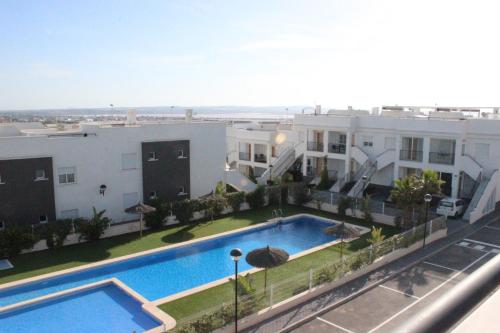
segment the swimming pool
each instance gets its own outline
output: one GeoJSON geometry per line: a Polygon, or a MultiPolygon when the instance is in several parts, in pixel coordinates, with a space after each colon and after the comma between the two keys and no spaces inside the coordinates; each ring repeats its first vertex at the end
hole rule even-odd
{"type": "MultiPolygon", "coordinates": [[[[263,247],[268,245],[285,249],[291,255],[333,241],[333,237],[324,234],[323,229],[333,223],[327,220],[307,215],[300,215],[284,219],[281,225],[273,224],[267,224],[239,232],[168,249],[114,263],[61,275],[46,279],[39,280],[0,290],[0,307],[12,304],[102,280],[115,277],[150,301],[181,292],[231,275],[234,269],[233,264],[229,257],[230,250],[235,247],[239,247],[246,253],[256,248],[263,247]]],[[[241,271],[252,268],[242,259],[240,267],[241,271]]]]}
{"type": "Polygon", "coordinates": [[[0,313],[0,332],[5,333],[51,333],[80,332],[84,333],[97,332],[142,332],[158,327],[161,323],[143,311],[142,304],[127,294],[117,286],[112,283],[53,298],[0,313]]]}

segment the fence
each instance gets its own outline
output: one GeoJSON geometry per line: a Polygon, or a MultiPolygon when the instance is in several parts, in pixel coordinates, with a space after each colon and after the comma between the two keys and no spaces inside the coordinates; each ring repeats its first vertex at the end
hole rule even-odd
{"type": "MultiPolygon", "coordinates": [[[[424,235],[425,225],[423,224],[351,254],[345,255],[340,259],[292,275],[288,272],[282,271],[281,276],[274,276],[274,280],[280,282],[269,285],[266,289],[253,285],[252,276],[242,277],[255,289],[239,296],[238,305],[238,318],[244,322],[246,317],[298,295],[305,295],[319,287],[336,281],[372,264],[380,258],[416,243],[422,239],[424,235]]],[[[210,332],[228,325],[234,322],[234,301],[229,300],[222,304],[185,318],[178,320],[177,325],[173,332],[182,333],[201,333],[210,332]]],[[[446,228],[446,217],[440,217],[427,222],[427,231],[428,235],[446,228]]],[[[276,271],[272,271],[267,275],[279,273],[276,271]]]]}

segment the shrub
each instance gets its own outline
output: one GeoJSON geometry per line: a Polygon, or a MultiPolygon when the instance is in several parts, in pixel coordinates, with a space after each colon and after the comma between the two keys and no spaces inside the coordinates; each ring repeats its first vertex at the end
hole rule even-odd
{"type": "Polygon", "coordinates": [[[290,192],[291,190],[291,195],[295,205],[301,206],[311,200],[311,195],[310,197],[309,191],[307,187],[304,183],[299,183],[292,185],[291,183],[289,186],[290,192]]]}
{"type": "Polygon", "coordinates": [[[368,196],[363,200],[362,207],[364,215],[364,220],[368,223],[373,223],[373,218],[371,208],[371,204],[370,197],[368,196]]]}
{"type": "Polygon", "coordinates": [[[83,239],[89,241],[95,241],[99,239],[103,234],[109,223],[111,223],[110,219],[104,216],[105,210],[98,212],[96,210],[93,206],[93,217],[87,221],[83,220],[78,224],[80,233],[79,240],[83,239]]]}
{"type": "Polygon", "coordinates": [[[252,209],[261,208],[265,205],[265,197],[264,199],[265,193],[265,188],[261,185],[259,185],[254,191],[246,194],[246,200],[250,206],[252,209]]]}
{"type": "Polygon", "coordinates": [[[268,187],[268,191],[269,205],[279,205],[281,200],[281,188],[279,185],[277,186],[268,187]]]}
{"type": "Polygon", "coordinates": [[[227,199],[222,196],[216,195],[210,197],[205,200],[204,201],[204,202],[206,206],[205,211],[206,217],[210,217],[213,221],[213,218],[219,216],[223,211],[227,205],[227,199]]]}
{"type": "Polygon", "coordinates": [[[154,230],[157,230],[162,228],[164,221],[168,213],[167,205],[158,199],[150,200],[150,205],[156,209],[156,211],[146,214],[144,216],[146,226],[147,226],[154,230]]]}
{"type": "Polygon", "coordinates": [[[187,199],[180,201],[176,201],[172,203],[172,210],[177,219],[180,223],[189,223],[189,222],[193,215],[194,210],[193,208],[197,205],[199,205],[199,202],[192,202],[192,200],[187,199]]]}
{"type": "Polygon", "coordinates": [[[343,217],[345,217],[347,209],[351,208],[352,204],[352,199],[349,197],[343,196],[342,198],[341,196],[338,206],[338,214],[343,217]]]}
{"type": "Polygon", "coordinates": [[[330,282],[332,282],[335,278],[335,271],[331,268],[333,267],[325,267],[320,269],[314,277],[313,282],[315,286],[330,282]]]}
{"type": "Polygon", "coordinates": [[[0,257],[14,257],[18,255],[22,250],[27,249],[31,249],[38,240],[31,227],[23,227],[13,226],[0,231],[0,257]]]}
{"type": "Polygon", "coordinates": [[[240,210],[241,206],[241,205],[244,201],[245,197],[245,193],[243,192],[235,192],[237,193],[226,194],[226,198],[228,202],[229,206],[230,205],[234,212],[238,212],[240,210]]]}
{"type": "MultiPolygon", "coordinates": [[[[62,247],[66,238],[71,232],[73,220],[69,219],[63,219],[50,222],[46,224],[38,225],[37,230],[42,238],[46,240],[47,247],[50,249],[62,247]]],[[[75,223],[79,223],[80,219],[75,223]]]]}

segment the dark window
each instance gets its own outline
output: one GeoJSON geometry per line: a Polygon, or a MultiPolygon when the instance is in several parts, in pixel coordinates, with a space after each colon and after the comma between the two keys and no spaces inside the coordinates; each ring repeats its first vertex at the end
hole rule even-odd
{"type": "Polygon", "coordinates": [[[48,221],[47,215],[40,215],[39,220],[40,223],[47,223],[48,221]]]}
{"type": "Polygon", "coordinates": [[[45,170],[43,169],[37,169],[35,173],[35,179],[37,180],[41,180],[46,179],[45,174],[45,170]]]}
{"type": "Polygon", "coordinates": [[[157,156],[156,152],[149,152],[148,156],[148,160],[150,161],[154,161],[157,160],[157,156]]]}
{"type": "Polygon", "coordinates": [[[177,154],[178,158],[182,158],[186,157],[184,155],[184,150],[182,149],[178,149],[177,154]]]}
{"type": "Polygon", "coordinates": [[[184,186],[180,186],[179,188],[178,186],[178,195],[184,195],[186,194],[185,189],[185,187],[184,186]]]}
{"type": "Polygon", "coordinates": [[[4,221],[0,221],[0,230],[3,230],[5,226],[4,221]]]}
{"type": "Polygon", "coordinates": [[[151,191],[149,194],[149,198],[152,199],[156,199],[157,197],[157,192],[155,191],[151,191]]]}

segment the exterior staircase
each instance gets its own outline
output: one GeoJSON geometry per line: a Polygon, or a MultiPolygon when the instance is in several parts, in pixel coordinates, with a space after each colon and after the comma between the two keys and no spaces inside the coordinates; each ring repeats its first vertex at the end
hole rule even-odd
{"type": "Polygon", "coordinates": [[[274,178],[280,177],[292,166],[295,161],[295,149],[292,147],[287,147],[274,159],[272,164],[272,168],[268,168],[258,179],[258,183],[262,185],[266,184],[271,177],[274,178]]]}
{"type": "Polygon", "coordinates": [[[236,190],[246,192],[246,193],[254,191],[257,187],[257,185],[239,171],[240,170],[226,168],[225,173],[225,183],[230,185],[236,189],[236,190]]]}
{"type": "Polygon", "coordinates": [[[500,180],[500,174],[498,170],[495,170],[490,178],[483,178],[475,191],[472,199],[463,217],[465,220],[469,220],[470,224],[476,221],[484,215],[490,212],[494,209],[496,201],[496,192],[497,184],[500,180]]]}
{"type": "Polygon", "coordinates": [[[356,182],[347,195],[354,198],[361,198],[372,177],[377,171],[377,162],[372,163],[368,160],[367,163],[364,167],[363,173],[361,175],[356,181],[356,182]]]}

